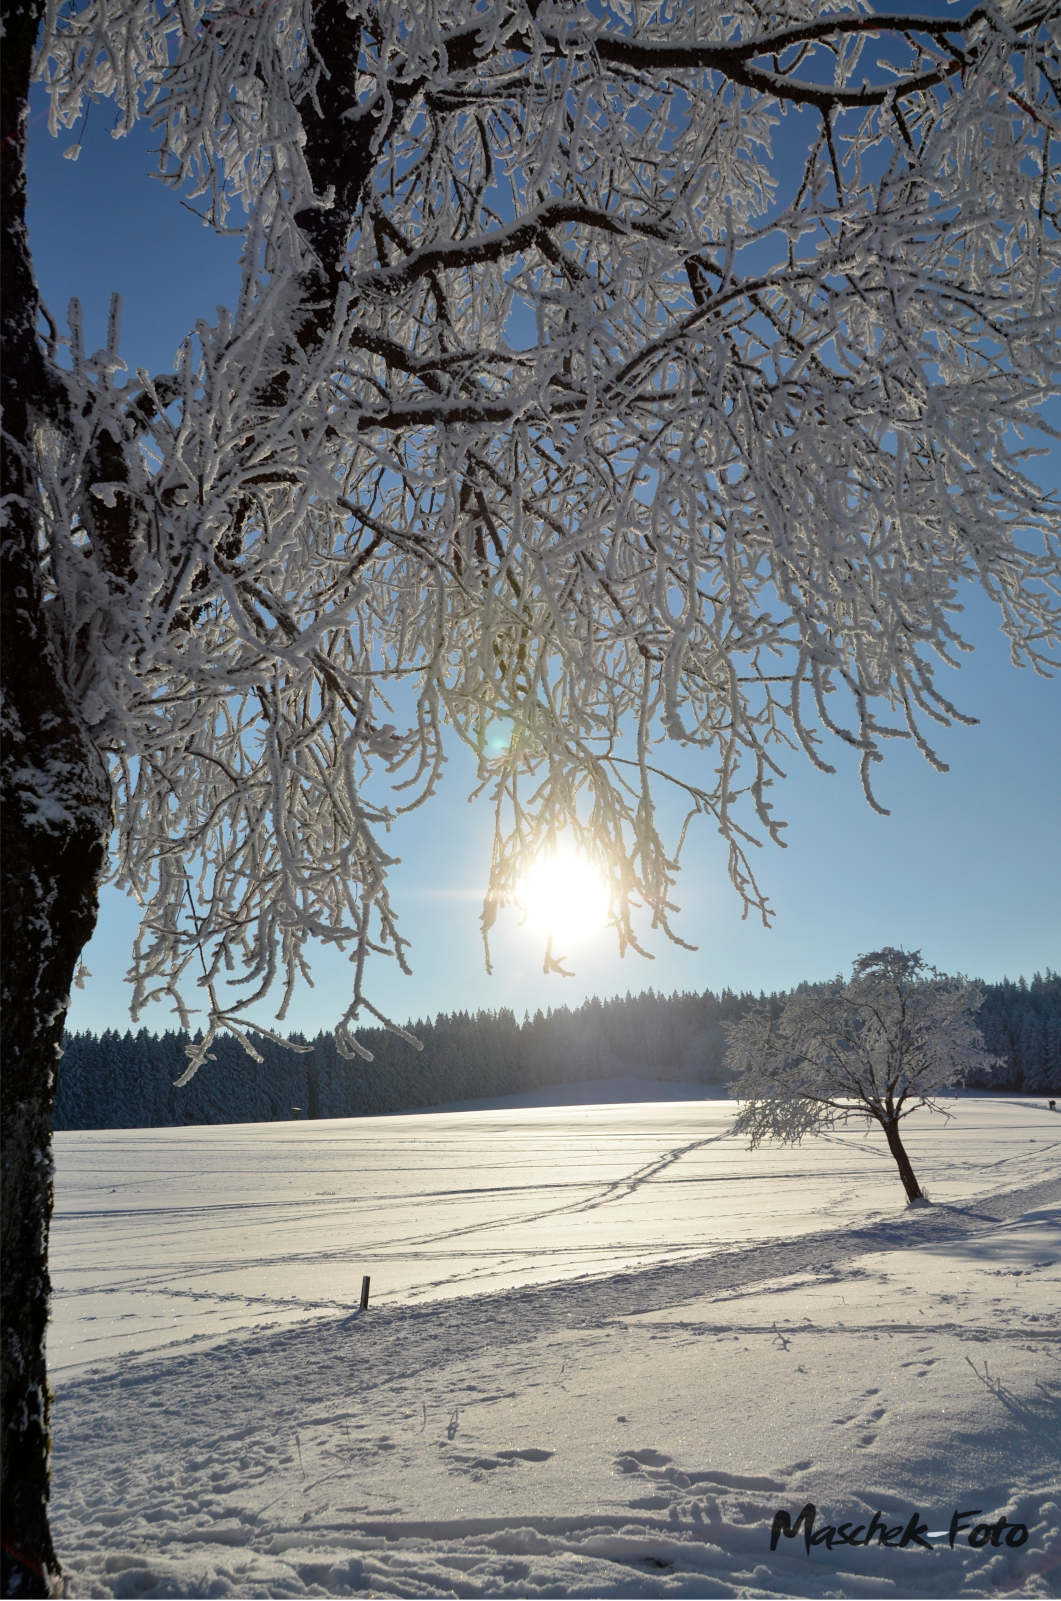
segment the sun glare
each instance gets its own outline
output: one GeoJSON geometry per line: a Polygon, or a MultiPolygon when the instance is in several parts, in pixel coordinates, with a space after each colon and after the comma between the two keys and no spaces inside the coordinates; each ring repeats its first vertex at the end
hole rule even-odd
{"type": "Polygon", "coordinates": [[[530,926],[562,942],[581,938],[596,932],[604,926],[608,910],[608,892],[597,871],[573,852],[559,851],[556,855],[541,857],[530,870],[524,882],[522,897],[530,926]]]}

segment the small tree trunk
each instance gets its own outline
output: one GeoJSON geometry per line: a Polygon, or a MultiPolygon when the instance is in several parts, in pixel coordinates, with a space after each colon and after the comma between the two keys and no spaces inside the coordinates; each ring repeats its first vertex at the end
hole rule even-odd
{"type": "Polygon", "coordinates": [[[909,1202],[924,1201],[924,1196],[913,1170],[909,1157],[901,1140],[899,1132],[899,1123],[898,1118],[882,1122],[890,1151],[896,1162],[903,1185],[909,1202]]]}

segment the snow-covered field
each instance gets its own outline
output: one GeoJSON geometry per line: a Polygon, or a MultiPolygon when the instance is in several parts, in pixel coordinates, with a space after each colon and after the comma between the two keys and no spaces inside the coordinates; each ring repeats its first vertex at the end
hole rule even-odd
{"type": "Polygon", "coordinates": [[[645,1085],[645,1100],[596,1105],[496,1104],[371,1120],[59,1134],[53,1256],[56,1301],[48,1351],[57,1392],[53,1519],[72,1594],[85,1596],[510,1595],[860,1596],[1061,1595],[1060,1119],[1036,1101],[955,1099],[953,1120],[914,1118],[908,1147],[934,1207],[909,1213],[883,1141],[854,1132],[752,1154],[729,1134],[733,1102],[660,1100],[665,1087],[645,1085]],[[771,1520],[815,1504],[817,1532],[882,1516],[897,1543],[915,1511],[932,1550],[785,1538],[770,1552],[771,1520]],[[967,1531],[942,1540],[955,1510],[1027,1525],[1027,1541],[971,1548],[967,1531]],[[362,1273],[373,1277],[370,1312],[356,1312],[362,1273]]]}

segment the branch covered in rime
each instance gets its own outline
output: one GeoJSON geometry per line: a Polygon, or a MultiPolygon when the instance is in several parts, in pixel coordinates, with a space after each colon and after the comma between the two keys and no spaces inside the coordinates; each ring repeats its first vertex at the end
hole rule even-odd
{"type": "MultiPolygon", "coordinates": [[[[55,393],[39,409],[36,506],[52,636],[83,719],[112,765],[118,842],[115,872],[145,906],[135,957],[135,1009],[167,997],[189,1027],[189,995],[205,993],[210,1025],[190,1068],[278,982],[286,1004],[315,938],[348,951],[355,974],[339,1047],[355,1053],[369,956],[407,954],[386,884],[399,822],[439,784],[446,728],[475,752],[497,824],[483,930],[519,891],[528,860],[567,834],[606,880],[621,948],[634,945],[637,906],[669,933],[678,858],[655,822],[668,740],[702,754],[683,795],[721,833],[744,909],[770,916],[749,857],[764,838],[782,842],[768,793],[792,750],[827,769],[826,734],[858,752],[867,797],[885,739],[912,739],[937,767],[931,728],[968,720],[937,685],[936,666],[958,662],[963,585],[977,583],[996,604],[1016,661],[1050,672],[1059,646],[1059,509],[1028,472],[1059,377],[1059,12],[1035,0],[976,6],[965,18],[873,17],[857,4],[610,0],[595,9],[537,1],[90,0],[52,7],[38,58],[58,132],[101,97],[158,130],[160,176],[245,240],[239,300],[187,334],[171,374],[123,373],[116,301],[106,350],[85,351],[78,304],[44,338],[55,393]],[[246,997],[235,1007],[219,987],[236,974],[246,997]]],[[[811,1114],[782,1098],[793,1131],[811,1114]]]]}

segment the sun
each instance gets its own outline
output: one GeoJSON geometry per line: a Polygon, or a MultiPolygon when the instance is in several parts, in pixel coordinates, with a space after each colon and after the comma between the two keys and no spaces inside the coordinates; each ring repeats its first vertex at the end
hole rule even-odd
{"type": "Polygon", "coordinates": [[[553,855],[541,856],[529,870],[523,883],[520,899],[526,911],[527,922],[537,931],[563,942],[570,942],[595,933],[605,926],[609,901],[607,889],[598,872],[572,849],[560,849],[553,855]]]}

